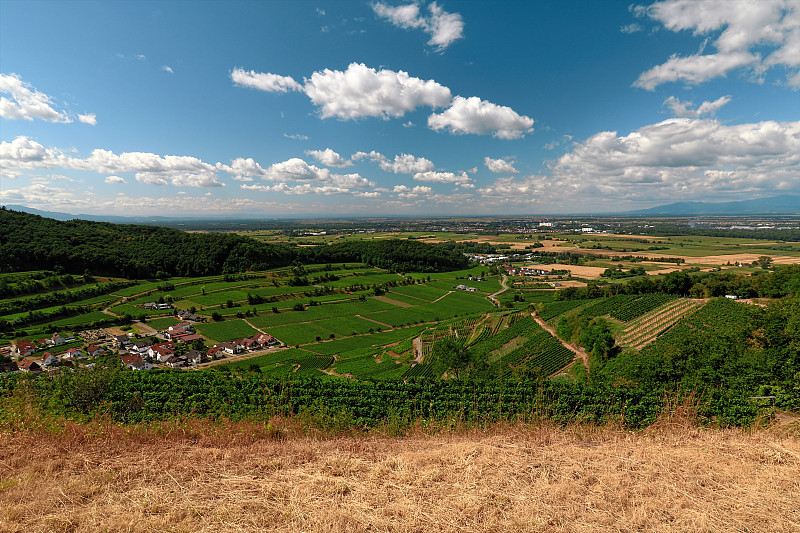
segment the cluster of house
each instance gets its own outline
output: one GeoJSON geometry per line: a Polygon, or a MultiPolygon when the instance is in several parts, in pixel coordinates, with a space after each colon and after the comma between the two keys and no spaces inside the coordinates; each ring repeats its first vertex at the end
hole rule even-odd
{"type": "Polygon", "coordinates": [[[171,309],[173,306],[169,303],[147,302],[143,304],[142,303],[141,308],[149,310],[162,310],[171,309]]]}
{"type": "Polygon", "coordinates": [[[275,338],[268,334],[259,334],[251,338],[244,338],[215,345],[204,353],[195,349],[190,350],[183,355],[176,355],[175,344],[202,337],[191,332],[191,324],[179,324],[170,328],[164,333],[170,340],[160,343],[156,343],[148,339],[130,343],[125,348],[127,352],[121,352],[121,361],[124,366],[133,370],[145,370],[153,368],[153,363],[160,363],[171,368],[184,368],[190,365],[205,363],[211,359],[229,355],[239,354],[249,350],[254,350],[280,344],[275,338]]]}
{"type": "Polygon", "coordinates": [[[250,338],[244,338],[222,343],[214,346],[208,350],[207,355],[211,357],[222,355],[233,355],[243,353],[249,350],[253,350],[280,345],[279,341],[269,334],[263,333],[250,338]]]}
{"type": "MultiPolygon", "coordinates": [[[[193,348],[183,355],[179,355],[175,345],[204,338],[195,332],[191,324],[183,322],[167,329],[163,335],[168,339],[162,343],[149,339],[137,340],[126,335],[114,336],[110,344],[118,351],[121,363],[127,368],[134,370],[148,370],[159,364],[174,368],[181,368],[206,362],[211,358],[216,358],[278,345],[281,343],[269,334],[258,334],[253,337],[234,340],[216,345],[205,352],[193,348]]],[[[57,346],[76,339],[66,338],[56,333],[50,338],[37,341],[19,340],[15,346],[4,347],[0,352],[10,359],[15,356],[19,359],[19,363],[4,371],[38,372],[66,364],[71,364],[76,360],[103,355],[107,350],[106,345],[92,344],[84,349],[74,347],[56,355],[46,350],[38,357],[34,357],[41,350],[51,346],[57,346]]]]}
{"type": "MultiPolygon", "coordinates": [[[[76,339],[72,337],[63,337],[58,332],[51,337],[35,341],[27,340],[18,340],[16,346],[4,348],[2,352],[3,356],[23,358],[18,365],[19,370],[24,372],[39,371],[58,364],[71,363],[78,359],[87,357],[80,348],[70,348],[62,353],[55,355],[45,348],[60,346],[76,339]],[[39,349],[45,349],[38,358],[31,358],[39,349]]],[[[102,354],[102,348],[94,345],[88,348],[87,352],[91,350],[99,350],[102,354]]]]}
{"type": "Polygon", "coordinates": [[[195,333],[193,326],[187,322],[182,322],[182,323],[169,327],[164,333],[165,337],[170,340],[177,342],[191,342],[198,339],[204,339],[201,335],[195,333]]]}
{"type": "Polygon", "coordinates": [[[462,284],[460,284],[455,287],[457,290],[461,290],[470,292],[474,292],[478,291],[478,289],[474,287],[467,286],[462,284]]]}
{"type": "Polygon", "coordinates": [[[120,360],[125,367],[134,370],[148,370],[153,368],[153,361],[175,368],[182,368],[192,364],[198,364],[208,360],[200,350],[191,350],[184,355],[180,356],[176,354],[175,341],[171,340],[164,342],[157,343],[150,339],[139,340],[123,346],[124,351],[120,351],[120,360]]]}
{"type": "Polygon", "coordinates": [[[524,253],[526,254],[515,253],[510,255],[500,254],[474,254],[466,253],[464,254],[471,262],[476,262],[483,265],[507,261],[518,261],[533,260],[534,256],[534,253],[524,253]]]}
{"type": "Polygon", "coordinates": [[[190,310],[179,309],[176,314],[183,320],[187,320],[195,322],[205,322],[206,318],[195,314],[189,311],[190,310]]]}
{"type": "Polygon", "coordinates": [[[508,275],[515,276],[539,276],[550,275],[551,271],[543,269],[531,267],[513,267],[510,265],[503,265],[503,268],[508,275]]]}

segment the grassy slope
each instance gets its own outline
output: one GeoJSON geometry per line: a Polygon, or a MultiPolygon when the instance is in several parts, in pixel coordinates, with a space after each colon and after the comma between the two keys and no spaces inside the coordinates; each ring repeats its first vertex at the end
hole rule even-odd
{"type": "Polygon", "coordinates": [[[800,466],[800,433],[771,429],[749,433],[701,429],[670,419],[637,434],[610,427],[491,426],[472,430],[413,431],[402,439],[385,433],[327,436],[298,419],[273,419],[271,424],[214,422],[191,420],[128,428],[98,422],[87,426],[58,422],[42,428],[42,420],[28,420],[28,429],[0,427],[0,530],[12,533],[130,531],[200,532],[257,531],[537,531],[570,532],[609,531],[746,531],[795,532],[800,524],[798,473],[800,466]],[[36,449],[35,456],[17,452],[36,449]]]}

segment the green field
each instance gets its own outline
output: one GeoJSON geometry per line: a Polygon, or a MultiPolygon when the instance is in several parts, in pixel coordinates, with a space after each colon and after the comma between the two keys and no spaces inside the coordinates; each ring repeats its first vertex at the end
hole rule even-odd
{"type": "Polygon", "coordinates": [[[411,285],[407,286],[402,286],[391,288],[391,293],[398,293],[418,298],[429,301],[432,301],[446,294],[449,289],[445,289],[435,288],[428,285],[411,285]]]}
{"type": "Polygon", "coordinates": [[[180,322],[177,318],[171,317],[162,318],[152,319],[147,322],[151,327],[157,330],[166,330],[170,326],[176,325],[180,322]]]}
{"type": "Polygon", "coordinates": [[[309,307],[304,311],[297,311],[289,310],[278,313],[265,312],[251,319],[251,323],[258,327],[264,328],[296,323],[339,317],[351,317],[357,315],[362,315],[382,310],[397,309],[397,306],[376,300],[368,297],[365,301],[351,299],[341,303],[328,303],[309,307]]]}
{"type": "Polygon", "coordinates": [[[279,340],[289,345],[301,345],[309,343],[316,342],[316,337],[323,339],[328,339],[333,332],[318,325],[314,322],[308,322],[310,323],[292,324],[272,327],[264,330],[279,340]]]}
{"type": "Polygon", "coordinates": [[[226,321],[214,323],[196,324],[195,328],[202,335],[214,341],[220,342],[224,342],[240,338],[251,337],[259,332],[249,325],[243,320],[228,320],[226,321]]]}

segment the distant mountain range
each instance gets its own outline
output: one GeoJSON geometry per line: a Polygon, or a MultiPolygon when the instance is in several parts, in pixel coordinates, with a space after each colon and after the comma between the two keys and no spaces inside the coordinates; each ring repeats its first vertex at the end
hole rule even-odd
{"type": "MultiPolygon", "coordinates": [[[[773,197],[740,201],[718,202],[679,202],[651,208],[621,213],[605,213],[609,215],[654,216],[698,216],[707,215],[724,216],[747,215],[800,215],[800,195],[780,195],[773,197]]],[[[24,212],[63,221],[77,219],[125,224],[168,225],[172,226],[183,221],[205,221],[258,220],[257,215],[241,216],[232,215],[167,217],[159,216],[129,216],[72,214],[40,210],[19,205],[5,205],[8,209],[24,212]]]]}
{"type": "MultiPolygon", "coordinates": [[[[6,205],[5,207],[10,210],[23,212],[62,221],[78,219],[91,221],[130,224],[145,224],[156,225],[167,222],[173,222],[180,219],[172,217],[148,216],[126,216],[104,215],[74,214],[65,213],[40,210],[19,205],[6,205]]],[[[181,217],[189,219],[194,217],[181,217]]]]}
{"type": "Polygon", "coordinates": [[[720,202],[681,202],[640,210],[624,213],[628,215],[647,216],[681,216],[704,215],[800,215],[800,196],[794,195],[781,195],[773,197],[740,201],[720,202]]]}

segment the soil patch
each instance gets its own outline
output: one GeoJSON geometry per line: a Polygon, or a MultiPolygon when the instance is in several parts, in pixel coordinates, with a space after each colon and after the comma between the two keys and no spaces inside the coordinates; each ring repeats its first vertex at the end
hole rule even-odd
{"type": "Polygon", "coordinates": [[[413,305],[409,303],[396,300],[383,296],[374,296],[373,298],[380,301],[403,308],[412,307],[413,305]]]}

